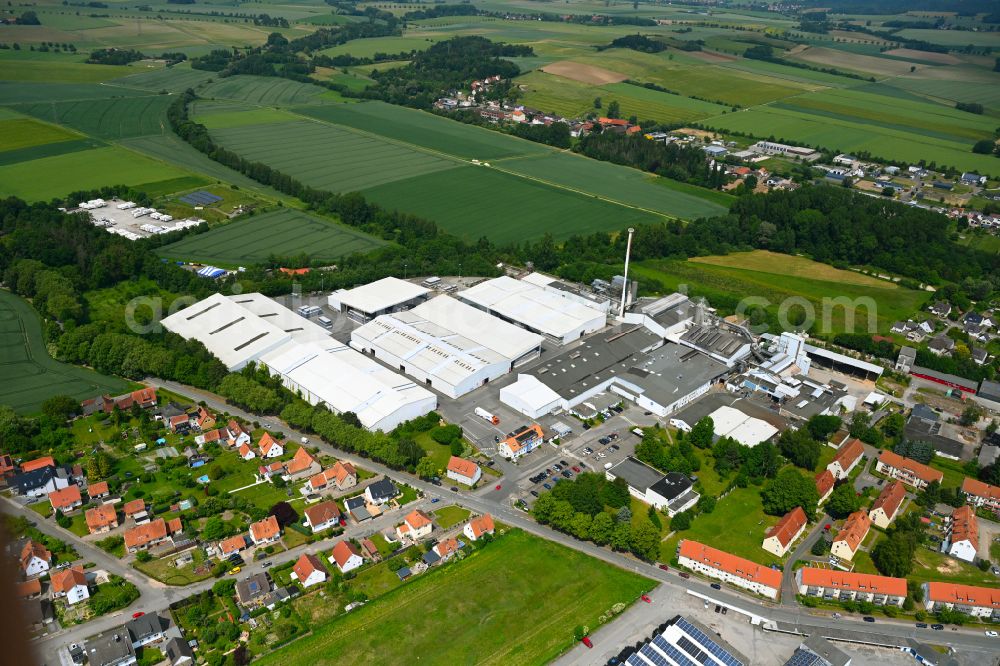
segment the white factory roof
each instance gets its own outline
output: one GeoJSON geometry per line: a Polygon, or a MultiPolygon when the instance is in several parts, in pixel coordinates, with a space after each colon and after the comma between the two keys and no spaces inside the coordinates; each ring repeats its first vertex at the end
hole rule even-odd
{"type": "Polygon", "coordinates": [[[532,411],[538,411],[556,402],[561,402],[562,398],[553,390],[532,375],[519,374],[516,382],[500,389],[500,400],[508,404],[504,397],[514,396],[519,403],[529,406],[532,411]]]}
{"type": "MultiPolygon", "coordinates": [[[[292,334],[281,327],[279,320],[273,323],[267,318],[259,316],[247,308],[220,294],[214,294],[199,302],[163,319],[162,323],[165,328],[187,339],[196,339],[202,343],[231,370],[240,368],[264,354],[292,340],[292,334]]],[[[245,294],[237,298],[247,298],[245,294]]]]}
{"type": "Polygon", "coordinates": [[[606,313],[544,288],[534,281],[516,280],[507,276],[503,276],[482,282],[460,293],[462,299],[488,309],[512,321],[521,323],[529,328],[557,338],[563,338],[582,328],[589,330],[602,327],[606,320],[606,313]]]}
{"type": "Polygon", "coordinates": [[[370,313],[379,312],[422,296],[430,292],[428,288],[394,277],[387,277],[371,283],[359,286],[349,290],[340,290],[334,293],[332,297],[339,300],[343,306],[363,312],[370,313]]]}
{"type": "Polygon", "coordinates": [[[729,437],[746,446],[752,447],[769,439],[779,430],[767,422],[747,415],[737,409],[727,406],[721,406],[709,415],[713,422],[715,434],[720,437],[729,437]]]}
{"type": "Polygon", "coordinates": [[[265,356],[262,360],[272,371],[278,373],[311,394],[314,401],[322,401],[337,412],[354,412],[365,427],[374,429],[384,419],[414,403],[437,400],[433,394],[409,379],[396,374],[351,348],[331,338],[325,343],[288,344],[265,356]]]}
{"type": "Polygon", "coordinates": [[[541,336],[527,331],[519,327],[501,320],[472,306],[445,295],[441,295],[421,304],[409,311],[410,314],[429,325],[427,330],[434,330],[445,335],[456,335],[465,340],[455,340],[468,345],[473,349],[480,348],[491,350],[512,361],[516,360],[538,347],[542,342],[541,336]]]}
{"type": "Polygon", "coordinates": [[[229,299],[255,315],[290,334],[293,340],[300,342],[305,342],[330,339],[330,334],[328,330],[308,319],[299,315],[271,299],[259,293],[250,293],[230,296],[229,299]]]}

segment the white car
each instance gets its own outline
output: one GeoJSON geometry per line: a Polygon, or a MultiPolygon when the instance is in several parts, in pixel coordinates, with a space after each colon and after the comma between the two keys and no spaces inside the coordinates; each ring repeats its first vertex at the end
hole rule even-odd
{"type": "Polygon", "coordinates": [[[998,632],[993,630],[988,630],[984,632],[987,637],[998,637],[998,632]]]}

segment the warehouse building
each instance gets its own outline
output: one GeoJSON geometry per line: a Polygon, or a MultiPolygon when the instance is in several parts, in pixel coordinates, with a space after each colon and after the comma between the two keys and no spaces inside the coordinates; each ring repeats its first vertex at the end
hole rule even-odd
{"type": "Polygon", "coordinates": [[[506,374],[517,366],[537,357],[541,352],[542,337],[503,321],[472,306],[447,296],[438,296],[407,311],[381,315],[352,332],[351,347],[376,358],[451,398],[456,398],[506,374]]]}
{"type": "Polygon", "coordinates": [[[579,345],[550,358],[533,370],[532,375],[562,399],[561,409],[569,411],[599,398],[600,394],[614,394],[662,417],[674,412],[709,391],[712,384],[725,377],[728,371],[726,366],[697,351],[672,343],[664,343],[663,339],[644,326],[617,326],[602,335],[589,338],[579,345]]]}
{"type": "Polygon", "coordinates": [[[458,299],[506,321],[543,336],[558,344],[565,344],[601,329],[606,325],[607,313],[579,296],[557,288],[549,288],[528,280],[517,280],[507,276],[503,276],[482,282],[456,295],[458,299]]]}
{"type": "Polygon", "coordinates": [[[532,375],[519,374],[516,382],[500,389],[499,400],[527,417],[537,419],[545,415],[559,411],[562,407],[562,398],[555,392],[532,375]]]}
{"type": "Polygon", "coordinates": [[[635,311],[625,315],[625,322],[630,323],[641,324],[663,338],[673,335],[679,335],[689,326],[693,319],[694,313],[694,305],[687,296],[676,292],[643,305],[635,311]]]}
{"type": "Polygon", "coordinates": [[[328,305],[336,310],[344,313],[353,320],[363,324],[381,315],[410,309],[427,300],[431,292],[428,288],[394,277],[388,277],[350,289],[341,289],[328,296],[328,305]]]}
{"type": "Polygon", "coordinates": [[[367,429],[388,431],[404,421],[423,415],[436,408],[436,396],[424,388],[388,370],[374,361],[330,337],[326,330],[260,294],[247,294],[229,297],[213,295],[162,320],[164,327],[188,339],[198,339],[233,372],[253,362],[263,365],[273,374],[280,376],[283,384],[312,404],[324,404],[336,413],[354,412],[367,429]]]}
{"type": "Polygon", "coordinates": [[[752,417],[735,408],[728,406],[721,406],[709,415],[713,422],[714,434],[718,437],[728,437],[735,440],[745,446],[752,447],[769,440],[778,432],[777,428],[764,420],[752,417]]]}

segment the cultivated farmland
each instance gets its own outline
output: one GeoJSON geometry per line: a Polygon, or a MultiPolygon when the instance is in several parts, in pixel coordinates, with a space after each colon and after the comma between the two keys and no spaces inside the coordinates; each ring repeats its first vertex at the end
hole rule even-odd
{"type": "Polygon", "coordinates": [[[47,352],[38,315],[27,302],[8,292],[0,290],[0,372],[5,380],[0,383],[0,404],[8,405],[21,413],[37,412],[44,400],[55,395],[69,395],[81,399],[104,393],[119,394],[128,388],[125,381],[55,361],[47,352]]]}
{"type": "Polygon", "coordinates": [[[275,211],[241,219],[216,227],[205,233],[192,235],[160,249],[159,253],[166,258],[231,266],[262,262],[272,255],[287,257],[306,254],[315,259],[332,261],[356,252],[366,252],[383,244],[380,240],[346,226],[337,224],[322,218],[292,209],[282,209],[275,211]]]}
{"type": "Polygon", "coordinates": [[[0,151],[11,151],[31,147],[74,140],[80,138],[79,135],[56,126],[39,122],[33,119],[13,117],[0,120],[0,151]]]}
{"type": "Polygon", "coordinates": [[[166,129],[165,112],[172,99],[164,95],[118,99],[84,100],[57,102],[42,102],[17,106],[18,110],[49,122],[62,124],[95,137],[111,140],[163,133],[166,129]]]}
{"type": "Polygon", "coordinates": [[[255,104],[274,106],[286,106],[321,103],[325,101],[334,102],[337,95],[318,86],[301,83],[277,77],[262,77],[241,75],[218,80],[198,92],[200,96],[208,98],[217,98],[237,100],[255,104]]]}
{"type": "Polygon", "coordinates": [[[596,628],[598,616],[616,603],[630,603],[652,586],[649,580],[548,541],[514,530],[465,560],[424,574],[350,614],[313,628],[313,633],[261,659],[261,665],[322,666],[345,663],[412,664],[414,654],[421,654],[421,664],[540,664],[548,661],[573,644],[573,628],[581,624],[596,628]]]}

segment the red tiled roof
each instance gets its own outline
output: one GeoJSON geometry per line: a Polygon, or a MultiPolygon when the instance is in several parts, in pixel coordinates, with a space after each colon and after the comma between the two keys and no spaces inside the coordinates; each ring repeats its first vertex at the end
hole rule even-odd
{"type": "Polygon", "coordinates": [[[886,449],[879,457],[879,461],[886,465],[894,468],[908,471],[914,476],[927,483],[933,482],[935,480],[940,482],[943,478],[943,473],[919,462],[899,455],[886,449]]]}
{"type": "Polygon", "coordinates": [[[815,481],[818,493],[820,498],[824,497],[832,488],[835,484],[835,480],[832,473],[827,469],[825,469],[815,476],[815,481]]]}
{"type": "Polygon", "coordinates": [[[340,541],[332,548],[331,556],[342,569],[346,564],[351,556],[352,555],[362,556],[361,552],[351,543],[347,541],[340,541]]]}
{"type": "Polygon", "coordinates": [[[28,472],[47,467],[55,467],[55,462],[53,456],[44,456],[21,464],[21,472],[28,472]]]}
{"type": "Polygon", "coordinates": [[[250,528],[250,532],[255,541],[259,541],[271,539],[279,535],[281,530],[276,517],[272,515],[263,520],[251,524],[250,528]]]}
{"type": "Polygon", "coordinates": [[[1000,487],[994,486],[970,477],[966,477],[963,481],[961,489],[963,493],[976,496],[995,501],[1000,501],[1000,487]]]}
{"type": "Polygon", "coordinates": [[[17,597],[22,598],[37,595],[41,593],[41,582],[39,578],[33,578],[33,579],[17,583],[15,590],[17,597]]]}
{"type": "Polygon", "coordinates": [[[905,579],[863,573],[845,572],[837,570],[805,567],[801,571],[801,581],[803,585],[828,588],[880,593],[894,596],[905,597],[907,593],[907,584],[905,579]]]}
{"type": "Polygon", "coordinates": [[[291,461],[287,463],[286,468],[287,472],[291,475],[299,473],[307,469],[313,464],[317,462],[315,458],[303,447],[297,450],[291,461]]]}
{"type": "Polygon", "coordinates": [[[283,273],[287,275],[301,275],[308,274],[311,270],[308,268],[288,268],[282,267],[278,269],[283,273]]]}
{"type": "Polygon", "coordinates": [[[109,494],[109,486],[107,481],[99,481],[88,485],[88,495],[92,497],[109,494]]]}
{"type": "Polygon", "coordinates": [[[77,566],[55,572],[50,577],[50,582],[53,592],[60,594],[67,593],[75,587],[79,585],[86,586],[86,577],[82,566],[77,566]]]}
{"type": "Polygon", "coordinates": [[[129,548],[146,545],[152,542],[164,539],[167,535],[166,523],[162,517],[149,523],[126,530],[124,536],[125,546],[129,548]]]}
{"type": "Polygon", "coordinates": [[[887,517],[891,519],[898,509],[902,502],[905,496],[905,487],[902,482],[898,481],[886,486],[882,491],[872,506],[872,511],[882,508],[887,517]]]}
{"type": "Polygon", "coordinates": [[[337,461],[332,469],[335,479],[338,484],[342,484],[350,475],[356,477],[357,473],[351,462],[337,461]]]}
{"type": "Polygon", "coordinates": [[[624,126],[628,126],[628,121],[624,119],[614,119],[605,117],[601,117],[597,120],[601,125],[624,126]]]}
{"type": "Polygon", "coordinates": [[[473,519],[468,523],[475,538],[477,539],[485,533],[491,533],[495,530],[494,522],[490,514],[483,514],[483,515],[473,519]]]}
{"type": "Polygon", "coordinates": [[[167,531],[172,535],[177,533],[183,531],[183,526],[182,521],[180,517],[175,517],[175,518],[168,520],[166,524],[167,531]]]}
{"type": "Polygon", "coordinates": [[[788,512],[779,522],[767,531],[766,538],[776,537],[783,547],[787,547],[794,538],[807,523],[807,519],[803,509],[800,507],[795,507],[792,511],[788,512]]]}
{"type": "Polygon", "coordinates": [[[991,608],[1000,609],[1000,589],[990,588],[943,582],[928,582],[927,587],[927,599],[934,602],[943,602],[991,608]]]}
{"type": "Polygon", "coordinates": [[[444,557],[459,550],[459,543],[453,538],[448,538],[439,542],[434,548],[435,551],[440,557],[444,557]]]}
{"type": "Polygon", "coordinates": [[[834,540],[834,543],[846,540],[852,551],[856,551],[870,529],[871,521],[867,512],[860,510],[849,515],[847,519],[834,540]]]}
{"type": "Polygon", "coordinates": [[[292,568],[295,573],[297,578],[301,582],[306,581],[313,572],[319,571],[327,575],[327,571],[318,558],[311,554],[303,553],[292,568]]]}
{"type": "Polygon", "coordinates": [[[479,468],[474,462],[452,455],[446,468],[450,471],[461,476],[469,478],[474,478],[479,468]]]}
{"type": "Polygon", "coordinates": [[[146,506],[144,499],[136,499],[125,504],[124,511],[126,517],[145,511],[146,506]]]}
{"type": "Polygon", "coordinates": [[[378,556],[379,552],[377,547],[371,539],[367,538],[363,538],[360,542],[362,547],[368,553],[370,557],[374,558],[378,556]]]}
{"type": "Polygon", "coordinates": [[[852,438],[841,445],[838,450],[832,462],[838,462],[842,469],[846,470],[860,458],[864,453],[864,448],[862,442],[856,438],[852,438]]]}
{"type": "Polygon", "coordinates": [[[244,458],[251,454],[251,450],[249,446],[245,443],[240,445],[238,451],[240,456],[244,458]]]}
{"type": "Polygon", "coordinates": [[[966,505],[955,509],[952,514],[951,535],[949,540],[953,543],[968,540],[976,551],[979,545],[979,536],[978,521],[972,508],[966,505]]]}
{"type": "Polygon", "coordinates": [[[245,537],[241,534],[223,540],[220,542],[219,547],[223,555],[228,555],[235,552],[238,552],[246,547],[245,537]]]}
{"type": "Polygon", "coordinates": [[[258,445],[263,455],[267,455],[271,448],[275,446],[280,446],[280,443],[275,440],[270,434],[265,432],[258,445]]]}
{"type": "Polygon", "coordinates": [[[753,582],[778,590],[781,588],[782,572],[770,568],[692,540],[688,539],[680,543],[679,556],[684,557],[748,581],[753,582]]]}
{"type": "Polygon", "coordinates": [[[422,510],[414,510],[404,518],[404,522],[412,529],[416,530],[428,525],[431,523],[431,519],[422,510]]]}
{"type": "Polygon", "coordinates": [[[133,401],[142,404],[151,403],[155,403],[157,398],[155,389],[147,387],[147,388],[140,389],[132,392],[131,397],[133,401]]]}
{"type": "Polygon", "coordinates": [[[82,497],[79,487],[75,484],[71,484],[65,488],[54,491],[48,494],[48,498],[54,510],[67,508],[76,503],[82,502],[82,497]]]}
{"type": "Polygon", "coordinates": [[[331,501],[325,501],[305,509],[304,512],[309,521],[310,525],[319,525],[340,517],[341,512],[335,502],[331,501]]]}
{"type": "Polygon", "coordinates": [[[22,569],[26,568],[34,557],[36,557],[46,562],[51,563],[52,557],[50,551],[45,548],[42,544],[29,539],[22,548],[21,557],[21,565],[22,569]]]}
{"type": "Polygon", "coordinates": [[[94,508],[88,509],[85,514],[86,522],[91,533],[109,526],[113,526],[117,524],[117,514],[114,505],[110,504],[105,504],[94,508]]]}

